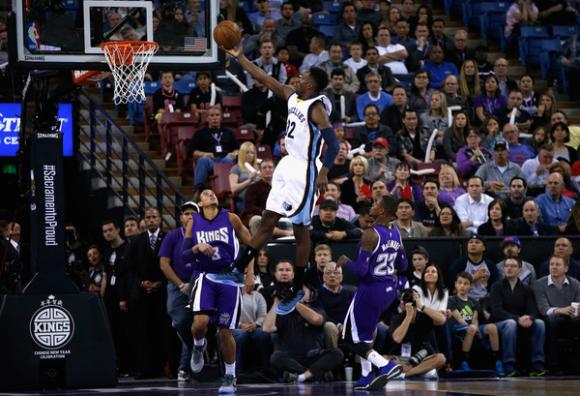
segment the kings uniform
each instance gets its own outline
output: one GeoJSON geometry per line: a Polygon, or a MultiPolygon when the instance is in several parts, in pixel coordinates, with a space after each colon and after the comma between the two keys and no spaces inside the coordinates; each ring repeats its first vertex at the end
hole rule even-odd
{"type": "Polygon", "coordinates": [[[210,273],[219,273],[233,263],[239,254],[239,243],[232,225],[228,217],[228,212],[221,208],[219,213],[213,220],[209,220],[198,213],[193,214],[192,237],[193,245],[204,243],[211,245],[215,250],[214,256],[209,257],[201,253],[195,255],[194,268],[200,272],[194,284],[192,291],[192,309],[194,313],[204,313],[210,315],[210,321],[219,327],[232,329],[236,328],[239,317],[239,311],[241,307],[241,293],[239,287],[214,282],[205,276],[210,273]]]}
{"type": "Polygon", "coordinates": [[[313,105],[319,101],[323,104],[328,115],[332,112],[332,104],[326,96],[321,95],[308,99],[300,99],[297,93],[293,93],[288,99],[288,112],[285,143],[288,155],[282,158],[277,166],[273,175],[272,187],[267,200],[266,209],[272,211],[289,218],[293,224],[310,225],[314,204],[318,197],[318,193],[315,189],[315,182],[322,164],[320,160],[323,139],[320,129],[311,121],[311,113],[313,105]]]}
{"type": "Polygon", "coordinates": [[[369,259],[368,272],[363,276],[347,312],[344,322],[343,338],[351,337],[355,343],[363,342],[372,343],[373,335],[381,315],[394,302],[397,292],[397,273],[404,273],[407,268],[407,259],[398,228],[393,226],[374,225],[373,229],[379,237],[378,241],[369,259]]]}

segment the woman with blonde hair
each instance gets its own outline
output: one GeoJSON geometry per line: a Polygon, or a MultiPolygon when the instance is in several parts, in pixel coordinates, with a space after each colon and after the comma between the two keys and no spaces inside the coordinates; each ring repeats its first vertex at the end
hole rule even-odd
{"type": "Polygon", "coordinates": [[[254,143],[248,141],[241,144],[239,150],[237,164],[232,167],[229,177],[230,189],[236,198],[236,209],[239,210],[243,209],[244,195],[247,188],[253,183],[259,180],[260,175],[258,171],[259,167],[257,160],[257,151],[254,143]],[[248,169],[246,163],[250,165],[254,169],[248,169]]]}
{"type": "Polygon", "coordinates": [[[466,97],[472,102],[474,97],[481,92],[481,82],[479,76],[479,72],[477,64],[474,60],[470,59],[466,59],[462,65],[460,71],[460,76],[459,80],[460,90],[461,94],[466,97]]]}
{"type": "Polygon", "coordinates": [[[427,131],[429,136],[435,128],[442,133],[448,128],[448,119],[447,114],[448,110],[446,96],[441,92],[434,89],[431,93],[429,106],[427,111],[420,116],[421,124],[427,131]]]}
{"type": "Polygon", "coordinates": [[[442,164],[439,173],[440,194],[438,198],[440,203],[447,203],[452,206],[454,205],[457,197],[465,193],[465,190],[461,186],[458,176],[455,170],[452,166],[446,164],[442,164]]]}
{"type": "Polygon", "coordinates": [[[354,210],[358,213],[358,209],[361,202],[371,202],[371,181],[366,178],[368,171],[368,161],[363,155],[358,155],[352,159],[349,166],[349,176],[341,185],[341,203],[352,206],[354,210]]]}

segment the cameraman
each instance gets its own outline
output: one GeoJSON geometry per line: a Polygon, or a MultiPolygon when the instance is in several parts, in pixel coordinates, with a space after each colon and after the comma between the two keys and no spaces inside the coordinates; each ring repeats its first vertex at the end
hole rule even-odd
{"type": "Polygon", "coordinates": [[[423,306],[418,310],[416,302],[419,296],[414,296],[412,289],[406,289],[401,296],[401,313],[394,316],[391,322],[390,329],[392,338],[395,343],[391,351],[397,357],[398,363],[402,365],[405,378],[428,373],[429,377],[436,378],[436,370],[443,367],[447,361],[443,353],[437,353],[435,347],[430,344],[431,334],[434,325],[442,325],[440,312],[423,306]],[[435,375],[430,376],[433,371],[435,375]]]}
{"type": "Polygon", "coordinates": [[[323,328],[325,320],[325,316],[322,310],[313,304],[313,292],[307,291],[306,296],[287,314],[277,313],[277,305],[291,295],[287,292],[291,286],[294,278],[294,269],[292,263],[286,260],[282,260],[277,263],[275,270],[275,276],[277,280],[277,287],[274,299],[274,303],[263,322],[263,331],[267,333],[277,332],[277,339],[275,350],[270,359],[272,366],[282,373],[284,382],[291,383],[296,382],[301,383],[314,380],[333,380],[332,371],[342,364],[343,354],[339,348],[324,349],[324,337],[323,328]]]}

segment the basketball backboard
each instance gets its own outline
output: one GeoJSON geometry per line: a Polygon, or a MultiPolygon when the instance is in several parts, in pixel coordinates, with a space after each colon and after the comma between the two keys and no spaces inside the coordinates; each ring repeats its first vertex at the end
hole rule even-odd
{"type": "Polygon", "coordinates": [[[87,0],[12,0],[16,18],[17,48],[17,61],[23,66],[36,69],[87,69],[104,70],[108,68],[99,45],[105,41],[155,41],[159,43],[159,50],[150,62],[150,66],[157,69],[179,67],[179,70],[194,70],[215,67],[219,61],[219,53],[211,33],[217,22],[219,1],[215,0],[141,1],[87,0]]]}

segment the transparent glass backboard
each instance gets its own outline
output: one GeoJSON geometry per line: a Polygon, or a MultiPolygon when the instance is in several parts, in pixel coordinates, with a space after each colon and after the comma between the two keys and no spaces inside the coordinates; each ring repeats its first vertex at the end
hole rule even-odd
{"type": "Polygon", "coordinates": [[[206,68],[215,66],[219,62],[217,46],[213,40],[211,32],[217,23],[219,0],[144,1],[52,0],[13,0],[13,8],[16,12],[17,32],[17,60],[23,65],[39,69],[48,68],[89,69],[106,69],[107,65],[99,45],[105,41],[156,41],[159,45],[159,50],[150,63],[152,67],[174,67],[178,65],[181,70],[206,68]]]}

